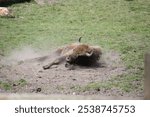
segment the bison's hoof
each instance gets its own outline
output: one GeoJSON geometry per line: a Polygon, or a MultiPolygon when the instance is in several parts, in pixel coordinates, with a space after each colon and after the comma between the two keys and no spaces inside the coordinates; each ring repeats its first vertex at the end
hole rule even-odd
{"type": "Polygon", "coordinates": [[[66,62],[65,67],[69,69],[67,70],[74,70],[75,69],[74,65],[67,63],[66,62]]]}
{"type": "Polygon", "coordinates": [[[45,70],[50,68],[50,66],[48,65],[44,65],[46,66],[43,66],[44,71],[45,70]]]}

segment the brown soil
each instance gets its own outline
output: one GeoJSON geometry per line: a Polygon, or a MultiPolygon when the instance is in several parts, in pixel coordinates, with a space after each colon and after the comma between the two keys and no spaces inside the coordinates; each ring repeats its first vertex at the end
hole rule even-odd
{"type": "Polygon", "coordinates": [[[111,51],[106,51],[101,61],[100,61],[105,66],[101,67],[82,67],[76,66],[74,70],[70,70],[66,68],[64,64],[59,65],[57,66],[53,66],[51,69],[45,70],[42,69],[42,66],[46,64],[55,58],[54,54],[50,54],[49,58],[46,59],[41,61],[38,61],[38,59],[32,59],[30,58],[35,58],[41,55],[42,54],[38,54],[30,48],[26,49],[21,50],[23,51],[16,51],[12,53],[9,57],[5,57],[1,56],[0,63],[0,81],[4,82],[8,82],[12,84],[12,89],[7,91],[0,89],[1,94],[2,93],[29,93],[50,94],[60,94],[81,95],[92,95],[113,96],[123,96],[134,97],[138,95],[135,91],[135,94],[131,94],[125,93],[118,89],[109,89],[111,90],[106,89],[94,90],[86,91],[82,91],[81,88],[86,86],[90,83],[99,82],[104,82],[111,79],[111,78],[122,74],[126,72],[125,66],[122,63],[120,56],[117,52],[111,51]],[[23,79],[28,82],[25,86],[21,86],[15,82],[21,79],[23,79]],[[17,63],[21,60],[25,60],[23,63],[19,64],[17,63]]]}

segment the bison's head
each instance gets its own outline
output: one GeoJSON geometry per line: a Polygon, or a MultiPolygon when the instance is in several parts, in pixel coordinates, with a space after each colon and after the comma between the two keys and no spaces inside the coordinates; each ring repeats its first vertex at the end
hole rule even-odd
{"type": "Polygon", "coordinates": [[[81,44],[72,51],[72,54],[71,54],[66,57],[66,63],[73,64],[75,64],[83,66],[95,66],[98,62],[102,54],[101,49],[100,47],[96,46],[90,46],[85,44],[81,44]]]}

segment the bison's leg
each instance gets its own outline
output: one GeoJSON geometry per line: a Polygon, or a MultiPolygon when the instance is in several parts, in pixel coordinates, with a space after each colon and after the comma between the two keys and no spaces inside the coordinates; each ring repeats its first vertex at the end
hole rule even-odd
{"type": "Polygon", "coordinates": [[[44,66],[43,67],[44,70],[49,69],[50,69],[51,66],[60,64],[65,61],[65,58],[67,57],[63,56],[61,57],[60,57],[56,59],[50,63],[44,66]]]}
{"type": "Polygon", "coordinates": [[[58,65],[59,64],[59,60],[57,59],[52,62],[44,66],[43,67],[44,70],[48,69],[52,66],[54,65],[58,65]]]}
{"type": "Polygon", "coordinates": [[[65,67],[69,69],[70,70],[74,70],[75,69],[75,65],[73,64],[69,64],[71,63],[66,62],[65,67]]]}

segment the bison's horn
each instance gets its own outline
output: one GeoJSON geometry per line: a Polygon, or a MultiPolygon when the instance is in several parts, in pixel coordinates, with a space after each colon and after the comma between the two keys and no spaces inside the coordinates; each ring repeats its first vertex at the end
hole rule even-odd
{"type": "Polygon", "coordinates": [[[93,51],[89,52],[91,53],[87,52],[86,55],[86,56],[90,57],[93,53],[93,51]]]}
{"type": "Polygon", "coordinates": [[[83,37],[79,37],[78,41],[81,42],[81,38],[83,37]]]}

